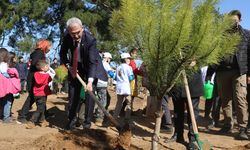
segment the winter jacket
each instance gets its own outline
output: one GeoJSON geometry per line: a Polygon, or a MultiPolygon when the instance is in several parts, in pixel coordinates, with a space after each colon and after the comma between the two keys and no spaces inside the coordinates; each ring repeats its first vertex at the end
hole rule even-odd
{"type": "Polygon", "coordinates": [[[28,67],[27,63],[26,63],[20,62],[22,63],[18,63],[16,66],[16,70],[17,68],[20,78],[21,79],[27,80],[25,79],[27,79],[28,71],[28,67]]]}
{"type": "Polygon", "coordinates": [[[35,79],[33,90],[34,96],[46,96],[50,94],[51,94],[51,92],[48,84],[49,84],[50,81],[52,81],[52,79],[48,73],[36,72],[34,74],[34,81],[35,79]]]}
{"type": "Polygon", "coordinates": [[[6,96],[8,94],[18,94],[16,93],[20,92],[21,88],[20,81],[19,77],[18,72],[15,68],[9,68],[7,71],[10,77],[11,78],[8,78],[4,77],[1,73],[0,76],[0,98],[6,96]]]}
{"type": "MultiPolygon", "coordinates": [[[[235,57],[236,59],[237,67],[239,71],[240,75],[246,74],[250,74],[250,71],[248,65],[250,61],[248,57],[248,51],[250,51],[250,33],[248,30],[244,29],[240,26],[239,27],[238,31],[241,36],[241,40],[234,55],[229,57],[235,57]]],[[[223,60],[218,64],[220,65],[214,65],[210,66],[209,70],[207,74],[207,76],[211,76],[216,70],[216,72],[219,71],[231,70],[230,67],[227,69],[226,70],[227,66],[225,66],[227,58],[223,60]]]]}

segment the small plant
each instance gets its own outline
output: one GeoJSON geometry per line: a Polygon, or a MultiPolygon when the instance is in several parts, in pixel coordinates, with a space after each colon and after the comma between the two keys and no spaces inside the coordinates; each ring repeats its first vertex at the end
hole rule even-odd
{"type": "Polygon", "coordinates": [[[60,65],[59,67],[55,69],[56,74],[55,79],[56,84],[57,82],[58,90],[60,91],[58,91],[60,94],[62,86],[63,82],[67,79],[68,74],[68,70],[67,69],[64,65],[60,65]]]}

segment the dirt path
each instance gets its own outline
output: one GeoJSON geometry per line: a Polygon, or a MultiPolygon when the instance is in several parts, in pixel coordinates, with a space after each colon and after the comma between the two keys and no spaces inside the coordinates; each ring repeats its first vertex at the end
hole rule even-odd
{"type": "MultiPolygon", "coordinates": [[[[116,129],[112,127],[107,128],[99,127],[94,124],[90,130],[77,130],[69,133],[62,130],[66,123],[67,122],[65,109],[67,105],[67,95],[52,95],[48,97],[47,107],[50,111],[56,114],[55,118],[49,119],[50,127],[37,127],[33,129],[26,129],[24,125],[20,125],[15,123],[7,124],[0,123],[0,150],[77,150],[81,150],[96,149],[94,150],[111,149],[114,147],[116,141],[117,133],[116,129]]],[[[139,111],[131,118],[134,120],[135,126],[132,130],[133,135],[131,149],[149,150],[151,146],[151,140],[154,124],[154,120],[150,120],[142,115],[140,111],[139,111]]],[[[217,128],[212,131],[206,131],[204,126],[208,123],[202,119],[198,123],[201,131],[200,135],[201,139],[209,141],[214,149],[230,149],[228,148],[238,149],[242,148],[247,150],[249,147],[244,148],[241,146],[248,144],[250,141],[243,141],[235,140],[233,136],[237,133],[228,136],[216,135],[217,128]],[[235,147],[240,146],[242,147],[235,147]]],[[[170,134],[161,133],[161,140],[159,145],[159,149],[172,149],[181,150],[186,148],[183,145],[175,143],[163,143],[166,139],[170,138],[170,134]]],[[[21,98],[15,101],[13,107],[13,116],[17,118],[17,112],[21,107],[27,96],[25,93],[21,98]]],[[[145,105],[145,100],[137,98],[135,108],[138,109],[145,105]]],[[[110,91],[112,98],[110,109],[114,109],[116,98],[113,91],[110,91]]],[[[204,108],[204,101],[202,101],[200,107],[200,108],[204,108]]],[[[185,133],[185,138],[187,141],[187,137],[185,133]]],[[[203,115],[202,110],[200,115],[203,115]]],[[[33,109],[35,109],[35,105],[33,109]]]]}

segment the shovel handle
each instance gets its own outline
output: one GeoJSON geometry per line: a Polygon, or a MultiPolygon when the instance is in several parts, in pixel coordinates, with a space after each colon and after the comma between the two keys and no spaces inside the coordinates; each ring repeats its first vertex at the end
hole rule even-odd
{"type": "Polygon", "coordinates": [[[86,89],[89,94],[93,100],[97,103],[98,106],[103,112],[106,116],[111,122],[111,123],[115,125],[117,129],[120,129],[121,127],[120,125],[113,117],[103,106],[100,102],[95,96],[92,91],[87,90],[87,86],[86,84],[79,75],[77,72],[76,76],[80,83],[83,85],[84,89],[86,89]]]}
{"type": "Polygon", "coordinates": [[[188,82],[185,70],[183,70],[182,75],[183,73],[183,78],[185,89],[186,92],[188,105],[191,118],[191,120],[193,128],[195,134],[198,134],[198,130],[195,118],[194,113],[192,102],[190,91],[188,84],[188,82]]]}

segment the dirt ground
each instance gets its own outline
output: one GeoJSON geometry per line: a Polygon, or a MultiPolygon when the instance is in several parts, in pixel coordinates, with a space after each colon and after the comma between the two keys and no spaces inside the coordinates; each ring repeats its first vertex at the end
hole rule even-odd
{"type": "MultiPolygon", "coordinates": [[[[67,120],[65,109],[67,105],[67,95],[49,95],[47,105],[49,111],[55,113],[55,117],[48,119],[49,127],[38,127],[31,129],[26,129],[25,125],[21,125],[14,122],[9,124],[0,123],[0,150],[91,150],[89,149],[98,150],[115,149],[118,133],[114,127],[110,127],[106,128],[97,126],[93,123],[91,129],[77,130],[70,132],[65,132],[63,129],[66,124],[67,120]]],[[[135,109],[136,113],[131,117],[135,125],[132,130],[131,150],[149,150],[151,146],[151,138],[154,126],[154,120],[145,117],[140,110],[146,105],[146,100],[142,98],[137,98],[135,101],[135,109]]],[[[248,146],[249,141],[245,141],[235,140],[234,137],[237,133],[237,130],[230,135],[217,135],[216,132],[219,128],[209,131],[205,127],[207,126],[208,122],[202,117],[204,113],[204,101],[202,100],[200,105],[201,111],[201,118],[198,123],[200,132],[200,138],[204,141],[209,142],[214,150],[221,150],[228,149],[241,150],[250,149],[250,143],[248,146]]],[[[161,133],[161,137],[159,147],[159,149],[179,150],[186,149],[185,146],[174,142],[170,143],[163,142],[172,136],[169,134],[161,133]]],[[[27,96],[27,94],[23,94],[20,99],[15,100],[12,111],[15,119],[27,96]]],[[[116,97],[113,90],[109,90],[112,97],[110,108],[113,111],[116,100],[116,97]]],[[[187,131],[185,131],[185,139],[188,140],[187,137],[187,131]]],[[[35,105],[34,107],[31,112],[35,110],[35,105]]]]}

